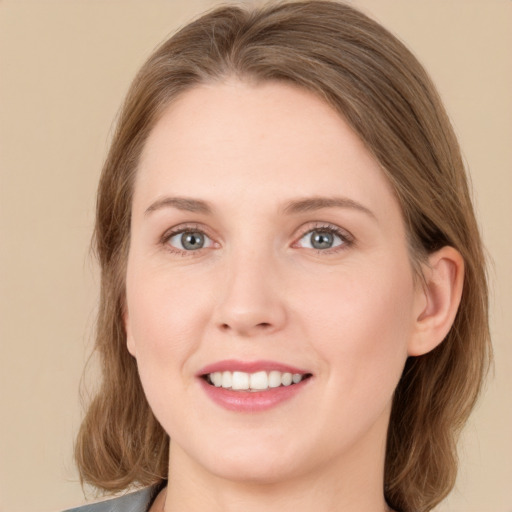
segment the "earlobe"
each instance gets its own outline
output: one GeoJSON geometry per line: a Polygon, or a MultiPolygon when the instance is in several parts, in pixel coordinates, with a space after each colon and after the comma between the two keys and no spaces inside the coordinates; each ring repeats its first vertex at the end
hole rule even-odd
{"type": "Polygon", "coordinates": [[[429,256],[428,261],[423,267],[423,274],[424,278],[421,289],[418,290],[419,298],[415,321],[414,332],[408,347],[408,356],[418,356],[430,352],[442,342],[448,333],[453,323],[461,300],[464,277],[464,262],[460,253],[454,247],[446,246],[429,256]]]}
{"type": "Polygon", "coordinates": [[[136,354],[135,345],[131,331],[130,323],[129,321],[129,317],[127,312],[126,309],[123,313],[123,320],[126,337],[127,348],[130,354],[134,357],[136,357],[136,354]]]}

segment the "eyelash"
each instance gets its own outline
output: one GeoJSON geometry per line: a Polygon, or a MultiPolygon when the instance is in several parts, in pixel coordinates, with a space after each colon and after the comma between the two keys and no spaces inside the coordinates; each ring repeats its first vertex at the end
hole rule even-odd
{"type": "Polygon", "coordinates": [[[174,247],[169,244],[170,239],[175,236],[180,234],[189,232],[194,233],[199,233],[207,237],[211,240],[213,239],[206,231],[195,224],[188,224],[166,231],[161,238],[161,243],[169,252],[183,256],[199,256],[203,251],[200,249],[193,251],[180,250],[180,249],[174,247]]]}
{"type": "Polygon", "coordinates": [[[354,244],[354,237],[348,232],[335,225],[327,223],[317,223],[313,226],[308,226],[297,239],[297,242],[293,243],[295,244],[309,234],[315,231],[332,234],[336,236],[341,240],[341,244],[328,249],[313,249],[318,255],[326,255],[335,254],[344,250],[345,250],[354,244]]]}
{"type": "MultiPolygon", "coordinates": [[[[318,223],[309,227],[301,233],[292,246],[294,246],[308,234],[317,231],[338,236],[342,243],[329,249],[313,249],[318,255],[328,255],[337,253],[347,249],[355,243],[354,237],[348,232],[335,225],[327,223],[318,223]]],[[[206,231],[195,224],[183,225],[165,232],[161,238],[160,242],[169,252],[183,256],[199,256],[202,252],[203,248],[189,251],[178,249],[169,244],[169,240],[175,236],[186,232],[199,233],[207,237],[213,241],[213,238],[206,231]]]]}

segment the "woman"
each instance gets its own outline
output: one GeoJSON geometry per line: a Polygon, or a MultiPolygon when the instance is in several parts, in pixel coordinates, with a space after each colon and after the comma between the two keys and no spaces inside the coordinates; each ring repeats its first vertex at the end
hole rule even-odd
{"type": "Polygon", "coordinates": [[[96,346],[103,359],[103,383],[84,420],[77,441],[76,457],[83,481],[113,493],[138,485],[144,490],[84,510],[259,510],[428,511],[441,501],[453,487],[456,471],[456,439],[478,395],[489,358],[487,291],[483,254],[458,145],[444,109],[425,71],[407,49],[383,28],[351,7],[336,2],[283,2],[254,10],[225,6],[184,27],[152,55],[137,76],[128,95],[100,182],[95,240],[102,271],[101,302],[96,346]]]}

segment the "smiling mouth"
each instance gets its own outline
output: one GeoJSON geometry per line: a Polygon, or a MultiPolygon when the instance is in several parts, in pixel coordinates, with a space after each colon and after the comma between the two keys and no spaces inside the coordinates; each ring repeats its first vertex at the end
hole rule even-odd
{"type": "Polygon", "coordinates": [[[310,373],[300,373],[282,372],[274,370],[272,371],[259,371],[254,373],[250,373],[239,371],[221,371],[204,374],[202,377],[207,383],[215,387],[233,390],[234,391],[247,391],[252,392],[265,391],[281,387],[287,387],[296,385],[312,376],[310,373]]]}

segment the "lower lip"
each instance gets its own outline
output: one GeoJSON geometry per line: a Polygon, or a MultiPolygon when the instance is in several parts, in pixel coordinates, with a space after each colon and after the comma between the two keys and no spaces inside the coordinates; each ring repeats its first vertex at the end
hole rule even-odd
{"type": "Polygon", "coordinates": [[[204,379],[200,378],[201,384],[206,393],[214,402],[227,410],[241,412],[256,412],[268,410],[292,398],[303,390],[311,378],[305,379],[299,383],[288,386],[282,386],[262,391],[235,391],[220,387],[216,387],[208,383],[204,379]]]}

